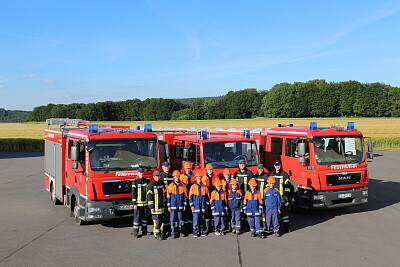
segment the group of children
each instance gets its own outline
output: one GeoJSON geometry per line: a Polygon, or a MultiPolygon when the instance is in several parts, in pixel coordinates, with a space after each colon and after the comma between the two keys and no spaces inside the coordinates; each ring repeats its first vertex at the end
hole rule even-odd
{"type": "MultiPolygon", "coordinates": [[[[231,178],[231,174],[227,168],[223,172],[224,179],[213,175],[213,166],[207,163],[207,174],[203,176],[200,172],[193,173],[190,162],[184,163],[184,170],[182,174],[176,170],[172,173],[172,180],[169,171],[169,164],[165,162],[163,166],[163,172],[155,171],[153,175],[153,181],[148,184],[147,193],[148,205],[152,214],[154,226],[153,232],[155,237],[160,240],[164,239],[162,232],[163,225],[169,221],[171,238],[177,238],[182,234],[187,237],[189,230],[189,226],[192,222],[193,237],[206,236],[211,230],[211,218],[213,218],[215,235],[220,236],[224,235],[227,224],[234,234],[242,234],[242,218],[246,216],[252,238],[256,236],[262,238],[266,237],[262,224],[264,218],[266,233],[274,232],[276,236],[280,236],[280,229],[279,216],[282,206],[282,199],[279,190],[274,187],[275,179],[272,175],[266,179],[267,187],[261,193],[257,188],[257,181],[253,178],[249,179],[248,184],[249,190],[244,194],[239,188],[237,179],[231,178]],[[162,203],[167,203],[164,207],[162,203]],[[165,212],[161,212],[163,208],[165,212]]],[[[138,169],[138,177],[142,180],[132,183],[132,193],[134,205],[138,202],[138,185],[144,185],[143,170],[138,169]]],[[[134,210],[135,215],[133,236],[138,237],[138,229],[142,221],[137,206],[134,210]]],[[[141,224],[145,235],[147,231],[147,223],[141,224]]]]}

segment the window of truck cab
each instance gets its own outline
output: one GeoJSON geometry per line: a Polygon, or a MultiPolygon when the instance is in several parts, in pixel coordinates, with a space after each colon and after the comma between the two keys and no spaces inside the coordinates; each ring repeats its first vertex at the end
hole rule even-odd
{"type": "Polygon", "coordinates": [[[319,165],[345,164],[350,163],[360,163],[364,161],[364,145],[362,136],[317,136],[312,139],[312,143],[314,144],[315,159],[319,165]]]}
{"type": "Polygon", "coordinates": [[[153,139],[114,139],[94,140],[90,142],[90,145],[94,147],[90,152],[90,162],[92,170],[97,171],[128,170],[134,170],[140,168],[157,168],[157,143],[155,138],[153,139]]]}
{"type": "Polygon", "coordinates": [[[230,168],[237,167],[239,160],[244,159],[248,166],[256,166],[259,160],[255,141],[214,141],[212,142],[204,142],[203,147],[203,152],[205,164],[210,163],[217,168],[230,168]]]}

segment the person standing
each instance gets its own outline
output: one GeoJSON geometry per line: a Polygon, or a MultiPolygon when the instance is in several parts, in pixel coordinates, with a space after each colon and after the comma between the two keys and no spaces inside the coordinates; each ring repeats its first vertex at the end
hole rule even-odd
{"type": "Polygon", "coordinates": [[[273,229],[274,232],[277,237],[281,236],[279,231],[280,229],[279,219],[279,215],[277,215],[281,213],[281,207],[282,203],[281,200],[281,196],[279,192],[280,191],[275,188],[274,189],[275,178],[271,176],[267,179],[268,183],[268,188],[265,188],[264,193],[264,199],[266,211],[266,219],[267,233],[270,233],[270,229],[273,229]]]}
{"type": "Polygon", "coordinates": [[[206,236],[205,231],[204,219],[204,215],[206,211],[209,207],[209,192],[207,187],[202,182],[202,175],[200,171],[195,174],[195,183],[191,187],[189,193],[189,201],[191,209],[193,216],[193,237],[206,236]]]}
{"type": "MultiPolygon", "coordinates": [[[[263,190],[268,187],[268,185],[267,178],[269,177],[269,173],[268,171],[266,172],[263,164],[258,164],[257,168],[257,172],[254,175],[254,177],[257,182],[257,188],[261,193],[265,191],[263,190]]],[[[263,213],[261,217],[260,215],[261,224],[261,227],[265,230],[266,230],[265,225],[265,212],[263,209],[263,213]]]]}
{"type": "MultiPolygon", "coordinates": [[[[165,185],[165,188],[168,188],[169,184],[171,184],[173,181],[172,175],[170,169],[170,164],[166,161],[165,160],[162,164],[162,170],[160,174],[161,178],[165,185]]],[[[164,233],[166,236],[170,236],[171,231],[170,218],[170,214],[166,208],[165,210],[164,217],[164,221],[163,225],[164,225],[163,229],[164,233]]]]}
{"type": "Polygon", "coordinates": [[[238,188],[238,184],[237,180],[233,178],[230,182],[231,186],[231,188],[228,192],[227,201],[228,201],[228,205],[230,216],[230,222],[232,229],[232,233],[236,234],[240,234],[241,232],[241,220],[240,220],[243,202],[243,196],[241,192],[238,188]]]}
{"type": "Polygon", "coordinates": [[[263,207],[263,202],[261,193],[256,188],[258,183],[252,178],[249,182],[250,191],[247,191],[244,198],[243,207],[244,212],[246,213],[251,232],[251,236],[254,237],[258,235],[260,238],[264,238],[264,235],[262,233],[262,229],[260,225],[260,217],[262,213],[263,207]]]}
{"type": "Polygon", "coordinates": [[[133,236],[137,238],[139,237],[139,228],[141,225],[142,231],[142,236],[148,234],[147,229],[147,218],[148,208],[147,195],[148,185],[150,182],[148,178],[144,178],[144,172],[142,168],[137,169],[137,177],[132,183],[132,200],[134,208],[133,236]]]}
{"type": "Polygon", "coordinates": [[[224,232],[225,224],[224,220],[227,210],[227,201],[226,194],[225,190],[222,189],[222,185],[220,181],[216,181],[214,185],[216,190],[212,191],[210,201],[212,214],[214,218],[215,233],[218,237],[224,235],[223,230],[224,232]]]}
{"type": "Polygon", "coordinates": [[[270,174],[276,179],[276,187],[280,193],[281,197],[282,204],[280,216],[280,220],[286,233],[290,231],[289,222],[289,216],[290,212],[289,208],[290,204],[290,198],[293,197],[293,190],[289,175],[284,171],[282,169],[282,165],[280,161],[274,161],[274,171],[270,174]]]}
{"type": "Polygon", "coordinates": [[[244,159],[240,159],[238,164],[239,168],[234,174],[234,177],[238,182],[239,189],[244,193],[248,191],[248,182],[254,177],[252,172],[246,168],[246,162],[244,159]]]}
{"type": "MultiPolygon", "coordinates": [[[[204,175],[202,179],[202,183],[206,186],[207,186],[209,192],[212,192],[214,189],[213,181],[215,177],[213,170],[213,165],[210,163],[208,163],[205,168],[206,168],[206,175],[204,175]]],[[[206,228],[205,233],[206,235],[211,232],[212,228],[211,222],[212,220],[212,214],[211,209],[207,209],[204,216],[205,216],[205,222],[206,228]]]]}
{"type": "MultiPolygon", "coordinates": [[[[192,165],[190,161],[186,161],[183,166],[184,170],[184,171],[180,176],[181,183],[182,181],[186,187],[188,192],[190,191],[191,185],[195,182],[193,170],[192,172],[192,165]]],[[[183,232],[184,236],[187,236],[190,232],[192,227],[191,226],[193,223],[193,218],[190,207],[188,206],[187,206],[184,212],[184,227],[183,232]]]]}
{"type": "Polygon", "coordinates": [[[188,204],[187,190],[185,185],[180,181],[180,173],[176,169],[173,173],[173,177],[174,181],[168,186],[167,191],[167,202],[168,210],[170,213],[170,221],[172,238],[176,239],[179,237],[183,227],[183,214],[188,204]]]}
{"type": "Polygon", "coordinates": [[[163,227],[165,207],[165,199],[166,201],[165,194],[166,190],[164,182],[161,179],[160,174],[161,173],[157,170],[153,172],[153,180],[149,183],[148,188],[147,196],[148,200],[148,205],[152,215],[153,223],[153,233],[155,238],[159,240],[164,240],[163,233],[163,227]]]}

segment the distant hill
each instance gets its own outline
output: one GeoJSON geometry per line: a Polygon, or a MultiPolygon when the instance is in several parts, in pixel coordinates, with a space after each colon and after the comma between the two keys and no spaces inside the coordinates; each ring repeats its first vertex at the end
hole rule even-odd
{"type": "Polygon", "coordinates": [[[0,108],[0,122],[25,122],[31,111],[10,110],[6,110],[2,108],[0,108]]]}
{"type": "Polygon", "coordinates": [[[187,98],[173,99],[180,102],[184,104],[191,105],[192,105],[195,100],[200,99],[206,100],[209,99],[219,99],[225,97],[223,96],[218,96],[214,97],[201,97],[187,98]]]}

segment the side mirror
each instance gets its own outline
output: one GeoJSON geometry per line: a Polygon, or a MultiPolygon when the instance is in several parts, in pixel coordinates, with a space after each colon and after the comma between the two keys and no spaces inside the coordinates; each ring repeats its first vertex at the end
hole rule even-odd
{"type": "Polygon", "coordinates": [[[306,144],[304,143],[298,143],[298,153],[299,157],[304,157],[306,153],[306,144]]]}
{"type": "Polygon", "coordinates": [[[70,154],[72,162],[73,161],[79,161],[80,159],[79,146],[77,145],[73,145],[75,146],[71,146],[70,150],[71,149],[70,153],[71,152],[70,154]]]}
{"type": "Polygon", "coordinates": [[[373,159],[374,157],[372,142],[371,138],[370,140],[369,138],[367,145],[368,149],[367,156],[369,159],[373,159]]]}
{"type": "Polygon", "coordinates": [[[189,151],[189,146],[185,146],[183,149],[183,153],[182,157],[185,161],[186,160],[188,159],[189,151]]]}
{"type": "Polygon", "coordinates": [[[76,170],[77,168],[78,170],[78,162],[72,162],[71,164],[71,168],[76,170]]]}

